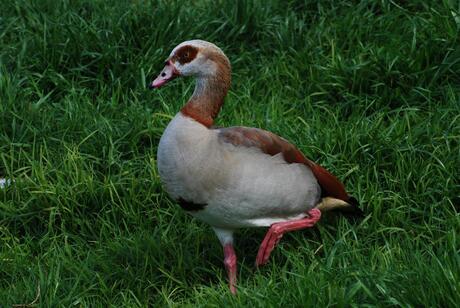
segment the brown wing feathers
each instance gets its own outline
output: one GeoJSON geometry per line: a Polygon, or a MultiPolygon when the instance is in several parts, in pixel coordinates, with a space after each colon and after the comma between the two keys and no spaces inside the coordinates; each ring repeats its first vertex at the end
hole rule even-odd
{"type": "Polygon", "coordinates": [[[323,191],[323,196],[328,196],[348,202],[351,198],[347,193],[343,184],[332,174],[322,167],[308,159],[294,146],[284,139],[270,132],[255,128],[239,127],[231,127],[229,128],[219,129],[219,138],[236,146],[257,147],[263,152],[272,156],[281,153],[287,163],[301,163],[306,165],[311,169],[323,191]]]}

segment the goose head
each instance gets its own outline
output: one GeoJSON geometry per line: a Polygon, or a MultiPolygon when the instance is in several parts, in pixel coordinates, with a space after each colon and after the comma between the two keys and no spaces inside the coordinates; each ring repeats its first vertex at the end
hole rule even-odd
{"type": "Polygon", "coordinates": [[[216,77],[220,79],[228,79],[230,74],[230,62],[226,56],[219,47],[209,42],[201,40],[192,40],[183,42],[174,48],[168,58],[166,59],[164,68],[155,80],[149,86],[151,89],[160,87],[179,76],[191,76],[200,79],[206,79],[216,77]]]}

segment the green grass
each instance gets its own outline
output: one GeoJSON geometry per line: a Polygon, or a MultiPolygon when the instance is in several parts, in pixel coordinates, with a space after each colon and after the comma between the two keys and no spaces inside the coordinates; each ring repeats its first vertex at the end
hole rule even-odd
{"type": "Polygon", "coordinates": [[[252,2],[214,1],[16,1],[3,2],[0,12],[0,175],[15,180],[14,185],[0,191],[0,307],[33,302],[40,288],[39,306],[232,306],[344,306],[354,305],[455,307],[460,300],[460,47],[458,9],[454,1],[256,1],[252,2]],[[159,91],[149,92],[145,86],[161,68],[164,60],[175,45],[190,38],[207,39],[222,47],[233,63],[233,85],[217,124],[255,126],[274,131],[298,145],[305,154],[325,166],[345,182],[349,191],[359,199],[368,217],[358,222],[327,214],[315,229],[290,234],[284,237],[268,265],[257,271],[252,264],[265,230],[240,230],[236,244],[239,261],[239,295],[233,298],[227,288],[220,244],[209,227],[191,218],[170,200],[161,187],[155,164],[157,144],[164,128],[193,90],[192,80],[178,80],[159,91]]]}

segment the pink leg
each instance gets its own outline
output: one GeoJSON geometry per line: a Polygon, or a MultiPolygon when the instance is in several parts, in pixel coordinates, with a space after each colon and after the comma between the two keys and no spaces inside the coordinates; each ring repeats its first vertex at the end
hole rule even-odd
{"type": "Polygon", "coordinates": [[[224,247],[224,263],[227,270],[230,290],[232,294],[236,294],[236,290],[237,270],[237,257],[236,255],[232,244],[226,244],[224,247]]]}
{"type": "Polygon", "coordinates": [[[272,251],[284,234],[284,233],[292,231],[299,230],[311,227],[319,220],[321,216],[321,212],[315,208],[308,212],[309,217],[297,220],[285,222],[277,223],[271,225],[259,249],[258,254],[256,260],[256,266],[260,266],[266,264],[272,251]]]}

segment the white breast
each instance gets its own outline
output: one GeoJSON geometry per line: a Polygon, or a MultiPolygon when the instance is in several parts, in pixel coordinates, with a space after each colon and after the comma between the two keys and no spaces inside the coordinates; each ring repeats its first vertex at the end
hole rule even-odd
{"type": "Polygon", "coordinates": [[[197,122],[179,113],[170,123],[161,138],[158,149],[158,167],[161,179],[168,193],[175,199],[181,198],[194,203],[206,204],[205,209],[190,213],[215,227],[234,228],[249,226],[268,226],[276,222],[289,220],[305,216],[305,212],[314,207],[320,198],[320,189],[315,178],[309,168],[301,164],[287,164],[280,155],[271,156],[263,153],[258,149],[237,146],[218,140],[218,130],[208,129],[197,122]]]}
{"type": "Polygon", "coordinates": [[[209,197],[206,192],[209,190],[206,187],[211,179],[212,169],[204,167],[209,158],[213,154],[211,145],[215,137],[208,129],[199,123],[179,113],[174,117],[165,130],[159,142],[157,157],[159,173],[162,181],[170,195],[175,199],[181,198],[198,203],[205,203],[209,197]]]}

